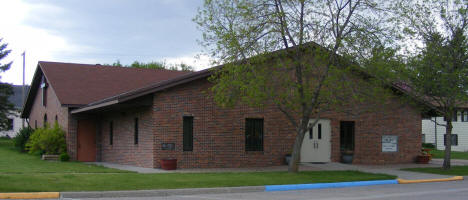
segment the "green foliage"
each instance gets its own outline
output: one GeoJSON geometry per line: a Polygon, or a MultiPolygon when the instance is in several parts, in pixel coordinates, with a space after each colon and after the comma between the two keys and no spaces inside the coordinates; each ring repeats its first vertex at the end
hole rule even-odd
{"type": "Polygon", "coordinates": [[[316,124],[322,113],[331,110],[349,112],[353,103],[370,105],[375,104],[377,99],[386,99],[380,77],[387,77],[386,75],[370,76],[365,71],[382,72],[387,71],[387,60],[382,61],[381,56],[376,56],[373,50],[381,50],[391,40],[386,27],[379,24],[388,18],[382,5],[386,5],[384,1],[373,0],[365,1],[333,1],[329,0],[307,1],[292,1],[276,0],[266,1],[244,0],[233,1],[225,0],[205,0],[204,5],[194,20],[203,32],[202,44],[207,48],[211,57],[215,58],[219,64],[227,63],[209,79],[216,84],[212,89],[215,100],[220,106],[234,106],[240,103],[256,107],[272,105],[280,110],[297,130],[296,141],[293,147],[291,171],[296,171],[303,138],[307,129],[316,124]],[[310,119],[316,120],[309,123],[310,119]]]}
{"type": "Polygon", "coordinates": [[[59,159],[61,160],[59,161],[64,161],[65,162],[70,160],[70,155],[69,157],[68,153],[64,152],[62,154],[61,152],[59,159]]]}
{"type": "Polygon", "coordinates": [[[423,148],[434,149],[435,149],[435,145],[431,143],[423,143],[422,146],[423,148]]]}
{"type": "Polygon", "coordinates": [[[26,150],[26,145],[30,137],[34,130],[32,128],[28,127],[23,127],[25,128],[21,128],[13,139],[15,147],[19,149],[21,152],[25,152],[26,150]]]}
{"type": "Polygon", "coordinates": [[[194,68],[184,63],[176,64],[168,64],[164,62],[162,62],[152,61],[147,63],[135,61],[130,65],[125,65],[121,64],[119,60],[116,61],[110,66],[127,67],[139,68],[152,69],[165,69],[169,70],[186,71],[194,71],[194,68]]]}
{"type": "Polygon", "coordinates": [[[60,154],[67,151],[66,150],[65,131],[62,130],[56,122],[53,128],[47,126],[43,128],[39,128],[34,131],[26,145],[28,151],[32,154],[60,154]]]}
{"type": "MultiPolygon", "coordinates": [[[[13,104],[9,101],[9,96],[13,95],[13,90],[10,84],[6,83],[0,83],[0,132],[1,130],[5,130],[9,127],[8,118],[9,116],[14,114],[15,109],[13,104]]],[[[11,50],[7,49],[8,44],[4,43],[2,43],[3,38],[0,38],[0,61],[6,58],[11,52],[11,50]]],[[[0,62],[0,73],[9,70],[10,66],[11,66],[12,62],[6,63],[0,62]]]]}
{"type": "Polygon", "coordinates": [[[439,116],[444,116],[447,120],[446,126],[447,142],[443,166],[445,170],[450,168],[451,139],[452,125],[451,117],[460,107],[465,106],[468,101],[468,55],[468,17],[466,1],[452,0],[414,1],[409,1],[401,0],[395,7],[395,11],[400,15],[397,21],[403,24],[404,30],[401,34],[401,46],[406,57],[405,62],[406,66],[400,73],[400,79],[407,83],[407,90],[411,91],[412,95],[427,102],[436,111],[439,116]],[[407,42],[413,39],[413,43],[407,42]]]}

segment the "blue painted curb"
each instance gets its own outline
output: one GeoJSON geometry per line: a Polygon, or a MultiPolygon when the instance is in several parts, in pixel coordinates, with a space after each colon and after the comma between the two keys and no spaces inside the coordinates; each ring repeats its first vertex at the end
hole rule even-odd
{"type": "Polygon", "coordinates": [[[374,181],[362,181],[348,182],[326,183],[306,184],[302,184],[280,185],[266,185],[265,187],[265,191],[277,191],[298,190],[314,189],[333,188],[351,187],[364,186],[375,185],[394,184],[398,184],[398,180],[378,180],[374,181]]]}

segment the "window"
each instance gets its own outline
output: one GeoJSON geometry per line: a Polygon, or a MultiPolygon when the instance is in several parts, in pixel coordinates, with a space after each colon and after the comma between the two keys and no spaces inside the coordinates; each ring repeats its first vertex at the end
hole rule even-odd
{"type": "Polygon", "coordinates": [[[263,151],[263,119],[246,119],[245,136],[245,147],[246,151],[263,151]]]}
{"type": "Polygon", "coordinates": [[[309,130],[309,139],[313,139],[313,128],[312,126],[309,130]]]}
{"type": "Polygon", "coordinates": [[[7,130],[13,130],[14,122],[14,120],[10,118],[7,119],[8,123],[7,126],[7,130]]]}
{"type": "Polygon", "coordinates": [[[341,121],[340,124],[340,147],[341,151],[351,150],[352,151],[354,150],[355,142],[355,122],[353,121],[341,121]]]}
{"type": "MultiPolygon", "coordinates": [[[[451,145],[453,146],[457,146],[458,144],[458,135],[456,134],[451,134],[451,145]]],[[[445,147],[447,145],[446,141],[447,143],[447,136],[448,135],[444,134],[444,145],[445,147]]]]}
{"type": "Polygon", "coordinates": [[[40,86],[42,90],[42,105],[45,106],[46,106],[47,102],[47,87],[48,85],[44,76],[42,76],[42,82],[40,86]]]}
{"type": "Polygon", "coordinates": [[[35,120],[35,129],[37,129],[37,120],[35,120]]]}
{"type": "Polygon", "coordinates": [[[58,116],[56,114],[55,118],[55,122],[58,123],[58,116]]]}
{"type": "MultiPolygon", "coordinates": [[[[452,122],[456,122],[458,117],[458,115],[457,111],[454,111],[454,112],[452,116],[452,122]]],[[[447,121],[446,118],[447,117],[444,117],[444,121],[447,121]]]]}
{"type": "Polygon", "coordinates": [[[461,114],[461,121],[466,122],[468,122],[468,110],[464,110],[461,114]]]}
{"type": "Polygon", "coordinates": [[[134,121],[134,127],[135,125],[134,130],[134,144],[138,144],[138,141],[139,137],[138,139],[139,131],[138,122],[138,118],[135,118],[134,121]]]}
{"type": "Polygon", "coordinates": [[[193,117],[189,116],[184,116],[183,119],[183,151],[192,151],[193,149],[193,117]]]}
{"type": "Polygon", "coordinates": [[[46,127],[48,122],[47,121],[47,114],[44,114],[43,125],[43,127],[46,127]]]}
{"type": "Polygon", "coordinates": [[[322,137],[322,127],[320,123],[318,125],[318,139],[321,139],[322,137]]]}
{"type": "Polygon", "coordinates": [[[109,125],[109,145],[113,145],[113,122],[111,121],[109,125]]]}

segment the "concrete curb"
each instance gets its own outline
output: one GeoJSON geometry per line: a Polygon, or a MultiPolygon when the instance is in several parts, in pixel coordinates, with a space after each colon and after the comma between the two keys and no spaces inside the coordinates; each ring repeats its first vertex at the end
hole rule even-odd
{"type": "Polygon", "coordinates": [[[209,188],[201,188],[179,189],[172,189],[150,190],[121,191],[107,191],[85,192],[61,192],[61,198],[105,198],[128,197],[156,197],[178,195],[185,195],[208,194],[236,193],[261,192],[265,191],[265,186],[247,186],[245,187],[231,187],[209,188]]]}
{"type": "Polygon", "coordinates": [[[0,199],[56,199],[60,197],[60,193],[58,192],[34,192],[32,193],[0,193],[0,199]]]}
{"type": "Polygon", "coordinates": [[[335,188],[351,187],[366,186],[375,185],[394,184],[398,184],[398,180],[377,180],[375,181],[360,181],[346,182],[326,183],[304,184],[279,185],[269,185],[265,186],[265,191],[269,192],[270,191],[278,191],[299,190],[314,189],[335,188]]]}
{"type": "Polygon", "coordinates": [[[397,179],[399,184],[405,184],[420,183],[437,182],[455,181],[464,180],[464,177],[462,176],[455,176],[450,178],[434,179],[427,179],[413,180],[397,179]]]}
{"type": "Polygon", "coordinates": [[[172,189],[150,190],[115,191],[100,191],[78,192],[47,192],[25,193],[0,193],[0,199],[46,199],[69,198],[106,198],[129,197],[156,197],[178,195],[216,194],[229,193],[267,192],[274,191],[300,190],[313,189],[336,188],[349,187],[368,186],[373,185],[396,184],[423,183],[428,182],[436,182],[451,181],[464,180],[464,176],[455,176],[450,178],[440,179],[405,180],[404,179],[388,180],[366,181],[345,182],[329,183],[302,184],[280,185],[253,186],[237,187],[202,188],[172,189]]]}

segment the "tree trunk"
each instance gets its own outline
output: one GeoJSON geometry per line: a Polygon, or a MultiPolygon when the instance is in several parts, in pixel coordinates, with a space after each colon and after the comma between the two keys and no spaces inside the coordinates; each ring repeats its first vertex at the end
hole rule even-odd
{"type": "Polygon", "coordinates": [[[443,169],[445,170],[449,170],[451,167],[451,163],[450,158],[451,160],[451,140],[452,126],[451,115],[450,117],[446,117],[447,121],[446,130],[446,136],[445,142],[446,140],[445,149],[444,160],[443,165],[443,169]]]}
{"type": "Polygon", "coordinates": [[[288,166],[288,172],[293,173],[297,173],[298,171],[298,166],[300,155],[300,153],[306,129],[300,128],[299,129],[297,132],[294,144],[290,162],[288,166]]]}

